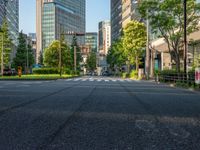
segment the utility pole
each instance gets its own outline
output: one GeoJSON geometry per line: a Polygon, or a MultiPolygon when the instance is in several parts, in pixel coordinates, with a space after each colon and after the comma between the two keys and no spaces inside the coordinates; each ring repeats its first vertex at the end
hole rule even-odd
{"type": "MultiPolygon", "coordinates": [[[[146,49],[146,55],[145,68],[146,76],[147,80],[149,80],[150,70],[150,56],[149,41],[149,20],[147,16],[146,25],[147,34],[146,49]]],[[[148,13],[148,11],[146,12],[148,13]]],[[[148,14],[146,15],[148,16],[148,14]]]]}
{"type": "Polygon", "coordinates": [[[27,67],[26,65],[27,69],[27,73],[28,75],[29,67],[29,57],[28,54],[29,56],[28,49],[29,51],[28,43],[27,41],[27,67]]]}
{"type": "MultiPolygon", "coordinates": [[[[74,50],[74,70],[76,74],[77,68],[77,47],[75,44],[73,48],[74,50]]],[[[71,31],[66,33],[64,34],[66,35],[71,35],[76,37],[79,36],[85,36],[85,33],[79,33],[71,31]]]]}
{"type": "Polygon", "coordinates": [[[77,66],[77,51],[76,53],[77,49],[76,51],[76,46],[74,46],[74,70],[76,74],[77,66]]]}
{"type": "Polygon", "coordinates": [[[187,74],[187,54],[188,50],[187,43],[187,0],[184,0],[183,4],[184,6],[184,73],[187,74]]]}
{"type": "Polygon", "coordinates": [[[2,59],[4,59],[3,55],[4,51],[3,52],[4,44],[4,40],[3,33],[1,34],[2,38],[2,46],[1,59],[1,73],[3,78],[4,68],[4,60],[2,59]]]}
{"type": "Polygon", "coordinates": [[[62,76],[61,63],[62,63],[61,60],[61,33],[60,35],[60,41],[59,54],[59,68],[60,78],[62,76]]]}

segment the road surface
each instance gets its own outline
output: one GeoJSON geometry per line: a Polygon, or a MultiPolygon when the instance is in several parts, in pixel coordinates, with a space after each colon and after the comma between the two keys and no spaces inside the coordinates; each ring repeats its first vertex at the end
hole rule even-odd
{"type": "Polygon", "coordinates": [[[80,78],[52,81],[0,81],[0,150],[95,150],[200,150],[200,94],[187,90],[169,87],[168,85],[158,84],[148,81],[139,81],[125,80],[117,78],[99,77],[80,77],[80,78]]]}

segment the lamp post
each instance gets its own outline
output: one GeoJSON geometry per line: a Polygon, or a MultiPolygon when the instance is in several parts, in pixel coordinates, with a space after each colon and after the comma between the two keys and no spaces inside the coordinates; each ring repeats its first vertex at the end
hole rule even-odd
{"type": "Polygon", "coordinates": [[[183,0],[184,12],[184,73],[187,74],[187,54],[188,50],[187,43],[187,0],[183,0]]]}
{"type": "MultiPolygon", "coordinates": [[[[149,20],[147,17],[146,24],[147,35],[146,48],[146,58],[145,63],[146,61],[145,66],[146,77],[148,81],[149,80],[150,70],[150,56],[149,41],[149,20]]],[[[147,14],[148,16],[148,12],[147,10],[147,14]]]]}
{"type": "Polygon", "coordinates": [[[27,70],[26,68],[27,72],[28,75],[29,69],[29,58],[28,54],[29,56],[28,52],[29,48],[28,45],[28,41],[27,43],[27,60],[26,64],[27,70]]]}
{"type": "Polygon", "coordinates": [[[1,58],[1,73],[3,77],[4,69],[4,60],[2,59],[4,59],[3,55],[4,51],[3,52],[4,46],[4,41],[3,32],[0,32],[2,34],[0,34],[2,38],[2,45],[1,58]]]}

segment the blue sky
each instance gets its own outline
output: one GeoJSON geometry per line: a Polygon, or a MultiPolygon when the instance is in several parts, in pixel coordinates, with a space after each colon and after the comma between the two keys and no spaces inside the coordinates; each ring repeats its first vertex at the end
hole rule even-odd
{"type": "MultiPolygon", "coordinates": [[[[110,19],[110,0],[86,0],[86,31],[88,32],[92,32],[97,31],[98,27],[98,22],[103,21],[101,20],[106,20],[110,19]]],[[[20,2],[20,18],[19,16],[20,25],[19,29],[21,30],[25,33],[35,32],[36,18],[35,19],[36,11],[36,3],[35,5],[36,0],[19,0],[20,2]]]]}

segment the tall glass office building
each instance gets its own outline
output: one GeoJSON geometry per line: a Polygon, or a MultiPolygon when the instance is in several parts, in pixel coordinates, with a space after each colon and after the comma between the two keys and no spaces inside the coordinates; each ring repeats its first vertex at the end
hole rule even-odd
{"type": "Polygon", "coordinates": [[[2,25],[4,17],[5,18],[6,18],[8,22],[8,26],[10,35],[10,39],[11,38],[14,45],[17,46],[18,40],[19,24],[19,0],[1,0],[0,3],[0,26],[2,25]]]}
{"type": "MultiPolygon", "coordinates": [[[[79,33],[85,33],[85,0],[37,0],[37,15],[36,13],[37,22],[36,26],[37,26],[36,32],[37,36],[37,58],[39,57],[39,53],[49,46],[53,40],[59,40],[62,32],[67,32],[71,31],[79,33]]],[[[85,42],[85,41],[84,37],[78,37],[78,44],[82,46],[85,42]]],[[[65,39],[67,40],[68,44],[71,44],[72,40],[72,36],[66,34],[65,39]]]]}
{"type": "Polygon", "coordinates": [[[97,37],[97,33],[95,32],[87,32],[85,36],[85,45],[90,47],[90,48],[93,52],[97,52],[97,44],[98,42],[97,37]]]}

